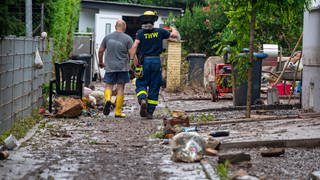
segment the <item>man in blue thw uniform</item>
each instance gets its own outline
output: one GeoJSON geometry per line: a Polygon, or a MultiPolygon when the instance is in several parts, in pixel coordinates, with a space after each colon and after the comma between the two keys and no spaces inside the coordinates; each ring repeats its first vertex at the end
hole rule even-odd
{"type": "Polygon", "coordinates": [[[139,58],[134,60],[134,64],[136,67],[136,72],[140,71],[140,74],[136,73],[136,95],[138,99],[140,106],[140,117],[146,117],[149,119],[153,119],[153,113],[158,103],[158,99],[160,88],[162,84],[161,63],[160,59],[160,55],[163,49],[162,45],[163,39],[176,38],[178,37],[178,33],[175,28],[172,28],[172,32],[159,28],[154,28],[154,22],[157,21],[158,17],[155,12],[150,11],[146,11],[139,19],[142,23],[142,27],[137,31],[136,40],[135,40],[130,53],[132,60],[136,52],[139,58]]]}

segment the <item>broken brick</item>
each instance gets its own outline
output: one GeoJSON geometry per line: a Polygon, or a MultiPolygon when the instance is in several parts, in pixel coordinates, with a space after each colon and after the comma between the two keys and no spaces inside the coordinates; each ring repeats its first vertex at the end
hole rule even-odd
{"type": "Polygon", "coordinates": [[[264,157],[277,157],[283,155],[285,153],[285,149],[283,148],[270,148],[268,149],[267,149],[263,151],[261,151],[261,156],[264,157]]]}
{"type": "Polygon", "coordinates": [[[251,156],[248,154],[241,152],[239,153],[234,153],[220,154],[218,159],[218,163],[225,163],[223,162],[227,161],[232,164],[235,164],[246,161],[250,161],[251,160],[251,156]]]}

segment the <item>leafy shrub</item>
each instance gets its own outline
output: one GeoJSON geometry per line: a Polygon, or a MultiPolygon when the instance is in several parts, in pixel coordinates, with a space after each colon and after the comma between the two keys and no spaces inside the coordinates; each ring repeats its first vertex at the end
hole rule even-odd
{"type": "Polygon", "coordinates": [[[71,54],[72,50],[73,38],[73,32],[75,31],[79,17],[80,4],[80,0],[67,0],[69,1],[61,0],[48,0],[47,4],[48,8],[48,12],[49,20],[47,23],[49,24],[49,36],[54,37],[54,59],[61,61],[68,58],[71,54]]]}
{"type": "Polygon", "coordinates": [[[183,45],[184,49],[189,53],[204,53],[208,55],[214,55],[217,50],[212,48],[213,45],[219,42],[219,38],[222,31],[225,27],[228,22],[226,17],[223,12],[223,10],[220,6],[219,1],[215,0],[210,3],[210,5],[206,7],[194,6],[191,11],[187,8],[185,14],[181,17],[174,18],[173,24],[175,24],[181,35],[182,40],[184,40],[183,45]]]}
{"type": "MultiPolygon", "coordinates": [[[[80,0],[33,0],[33,21],[35,17],[40,17],[40,12],[37,8],[38,4],[44,3],[44,23],[45,31],[48,32],[48,37],[53,38],[54,40],[54,59],[58,59],[60,61],[69,57],[72,50],[73,38],[73,33],[75,30],[78,23],[80,6],[80,0]]],[[[0,36],[12,35],[21,36],[25,36],[25,8],[24,10],[25,0],[6,0],[0,7],[0,24],[2,25],[0,28],[0,36]]],[[[35,29],[37,23],[33,22],[33,28],[35,29]]]]}

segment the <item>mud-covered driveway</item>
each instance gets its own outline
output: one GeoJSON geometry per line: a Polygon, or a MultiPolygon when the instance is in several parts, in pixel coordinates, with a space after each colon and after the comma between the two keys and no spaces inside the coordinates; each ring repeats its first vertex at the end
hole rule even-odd
{"type": "Polygon", "coordinates": [[[21,146],[13,151],[10,151],[10,157],[6,160],[0,161],[0,179],[111,179],[207,179],[199,163],[173,163],[170,159],[170,149],[169,145],[163,145],[162,140],[151,136],[161,129],[163,117],[167,116],[165,108],[159,106],[153,120],[142,119],[139,115],[139,107],[132,87],[128,87],[125,99],[125,104],[124,111],[128,117],[124,118],[114,118],[112,112],[107,118],[101,113],[94,117],[81,116],[76,119],[50,118],[44,118],[39,125],[32,130],[25,140],[21,140],[21,146]]]}
{"type": "MultiPolygon", "coordinates": [[[[298,140],[300,143],[312,138],[315,146],[320,143],[320,127],[319,118],[299,118],[300,110],[296,109],[269,110],[253,111],[251,119],[244,119],[244,110],[219,110],[219,108],[232,107],[232,100],[228,99],[217,102],[211,102],[208,94],[195,90],[188,90],[178,93],[169,93],[162,91],[159,104],[153,120],[142,119],[139,115],[139,107],[134,92],[134,87],[128,84],[126,92],[124,110],[128,117],[122,119],[114,118],[112,112],[107,118],[101,113],[94,117],[81,116],[74,119],[52,118],[44,118],[26,137],[19,148],[11,151],[8,159],[0,161],[0,179],[126,179],[173,179],[177,180],[184,179],[216,179],[205,174],[206,170],[202,163],[178,163],[171,161],[171,149],[166,140],[155,138],[156,132],[161,132],[163,127],[163,119],[169,117],[169,111],[176,110],[186,110],[191,121],[191,126],[199,126],[199,134],[206,139],[212,131],[225,130],[230,132],[230,136],[217,138],[222,142],[221,147],[229,147],[218,152],[222,153],[239,151],[251,154],[250,166],[243,167],[231,166],[228,171],[230,176],[239,169],[245,169],[248,173],[261,179],[308,179],[310,172],[320,170],[319,157],[320,149],[315,147],[307,148],[287,147],[284,155],[280,157],[264,158],[259,154],[265,140],[269,141],[280,140],[285,141],[289,139],[298,140]]],[[[210,163],[209,169],[214,170],[218,160],[218,156],[205,156],[205,160],[210,163]]],[[[96,85],[97,89],[103,89],[100,83],[96,85]]]]}

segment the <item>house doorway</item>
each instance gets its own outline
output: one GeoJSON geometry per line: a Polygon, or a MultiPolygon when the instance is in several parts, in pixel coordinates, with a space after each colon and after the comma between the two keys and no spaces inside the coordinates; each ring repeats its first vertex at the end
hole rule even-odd
{"type": "Polygon", "coordinates": [[[125,33],[132,37],[132,39],[135,39],[136,38],[136,34],[137,30],[141,28],[141,24],[139,20],[139,17],[137,16],[123,16],[122,19],[126,22],[127,26],[125,33]]]}

